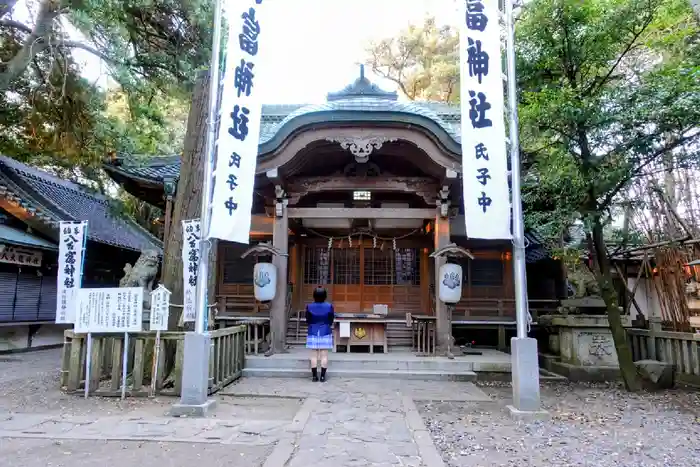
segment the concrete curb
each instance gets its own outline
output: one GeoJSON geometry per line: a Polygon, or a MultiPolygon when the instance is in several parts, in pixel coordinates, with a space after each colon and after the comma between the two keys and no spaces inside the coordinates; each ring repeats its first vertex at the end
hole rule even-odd
{"type": "Polygon", "coordinates": [[[402,399],[407,424],[417,445],[419,453],[422,459],[423,464],[427,467],[446,467],[432,440],[431,436],[422,419],[412,398],[405,396],[402,399]]]}

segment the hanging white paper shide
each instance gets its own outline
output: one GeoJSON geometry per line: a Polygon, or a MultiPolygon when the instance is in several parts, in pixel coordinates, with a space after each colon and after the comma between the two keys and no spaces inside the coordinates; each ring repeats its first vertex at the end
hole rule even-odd
{"type": "Polygon", "coordinates": [[[184,303],[183,318],[183,322],[191,322],[195,321],[196,315],[196,289],[198,277],[201,231],[201,227],[200,220],[182,220],[183,244],[182,252],[183,270],[183,299],[184,303]]]}
{"type": "Polygon", "coordinates": [[[221,105],[214,186],[212,200],[212,211],[209,237],[245,244],[249,243],[254,183],[257,158],[263,96],[256,84],[263,73],[265,48],[263,43],[273,32],[266,28],[265,15],[267,4],[261,0],[228,1],[226,13],[229,30],[221,105]]]}
{"type": "Polygon", "coordinates": [[[60,228],[57,280],[57,293],[56,324],[75,323],[79,302],[78,292],[81,287],[83,254],[87,222],[60,222],[60,228]]]}
{"type": "Polygon", "coordinates": [[[462,131],[461,136],[464,204],[467,235],[471,238],[492,239],[511,239],[511,215],[510,192],[508,182],[506,139],[504,117],[504,89],[502,77],[501,49],[498,0],[458,0],[460,4],[460,55],[462,131]]]}

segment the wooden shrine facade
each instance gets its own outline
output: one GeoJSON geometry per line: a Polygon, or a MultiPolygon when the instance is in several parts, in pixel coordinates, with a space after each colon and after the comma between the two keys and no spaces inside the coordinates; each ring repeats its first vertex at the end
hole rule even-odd
{"type": "MultiPolygon", "coordinates": [[[[459,108],[437,103],[400,102],[395,93],[384,92],[362,76],[339,93],[330,93],[325,104],[302,106],[264,106],[255,185],[251,242],[269,242],[283,254],[269,259],[277,266],[278,288],[275,299],[269,304],[256,303],[253,298],[253,258],[240,258],[248,246],[219,242],[217,253],[217,297],[219,316],[269,317],[274,351],[283,350],[288,321],[310,301],[312,290],[319,285],[327,288],[337,312],[369,313],[375,304],[388,305],[389,318],[405,319],[406,314],[436,316],[438,342],[450,333],[451,321],[445,305],[435,300],[436,273],[445,258],[430,258],[432,252],[454,242],[469,249],[475,257],[464,264],[463,300],[452,315],[484,320],[512,320],[514,310],[511,242],[467,240],[463,216],[459,108]]],[[[142,199],[172,199],[172,191],[162,189],[179,174],[179,159],[170,157],[145,168],[125,159],[112,160],[105,168],[113,179],[142,199]]],[[[528,281],[541,298],[555,298],[560,290],[557,266],[549,264],[528,281]]],[[[527,255],[531,263],[551,263],[541,246],[532,237],[527,255]]]]}

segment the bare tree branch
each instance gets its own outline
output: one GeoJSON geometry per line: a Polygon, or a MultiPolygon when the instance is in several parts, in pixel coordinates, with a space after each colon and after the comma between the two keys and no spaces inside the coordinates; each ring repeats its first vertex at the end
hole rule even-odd
{"type": "Polygon", "coordinates": [[[1,18],[12,11],[14,7],[17,2],[17,0],[0,0],[0,18],[1,18]]]}
{"type": "Polygon", "coordinates": [[[56,0],[44,0],[41,5],[37,17],[35,26],[25,41],[22,47],[16,55],[6,63],[0,64],[2,70],[0,73],[0,91],[6,91],[14,80],[21,76],[29,65],[36,54],[44,50],[49,44],[54,19],[58,17],[60,13],[60,2],[56,0]]]}

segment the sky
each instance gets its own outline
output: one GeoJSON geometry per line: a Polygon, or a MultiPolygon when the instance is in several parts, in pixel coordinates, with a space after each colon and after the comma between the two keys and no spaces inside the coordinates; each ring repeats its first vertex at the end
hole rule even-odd
{"type": "MultiPolygon", "coordinates": [[[[273,38],[268,40],[266,54],[266,76],[259,75],[256,87],[265,93],[264,103],[310,103],[323,102],[327,92],[340,90],[359,76],[359,63],[364,62],[366,55],[364,51],[368,42],[396,35],[410,24],[420,24],[427,15],[435,16],[439,24],[456,24],[457,5],[453,0],[264,0],[268,9],[265,31],[273,31],[273,38]]],[[[107,85],[107,66],[86,51],[74,50],[74,56],[77,62],[83,64],[83,74],[87,78],[102,85],[107,85]]],[[[19,1],[13,16],[17,19],[27,17],[31,0],[25,0],[24,4],[19,1]]],[[[366,76],[386,90],[395,90],[396,86],[390,82],[377,77],[367,70],[366,76]]],[[[234,5],[244,3],[240,0],[223,0],[234,5]]],[[[69,33],[79,39],[77,32],[68,25],[69,33]]]]}

